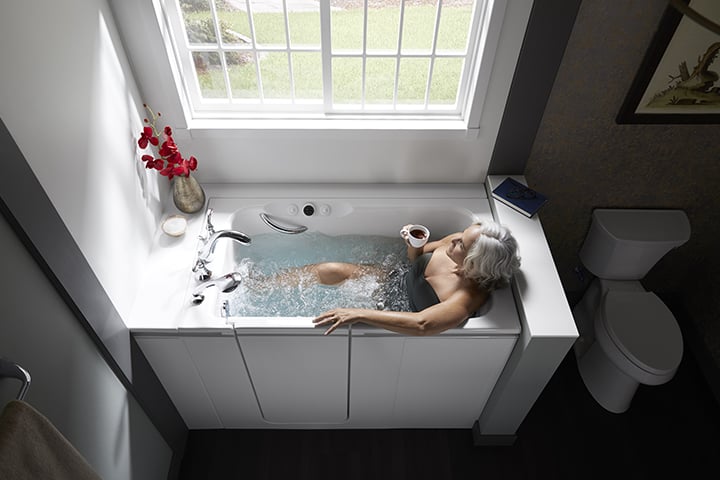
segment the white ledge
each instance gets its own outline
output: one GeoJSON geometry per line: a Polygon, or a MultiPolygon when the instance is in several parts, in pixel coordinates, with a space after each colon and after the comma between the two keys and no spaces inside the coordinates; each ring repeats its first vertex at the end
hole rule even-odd
{"type": "Polygon", "coordinates": [[[193,119],[188,124],[187,132],[193,138],[237,138],[244,135],[256,137],[260,135],[281,135],[288,136],[297,135],[306,138],[310,135],[322,137],[329,134],[353,137],[367,135],[374,139],[381,138],[415,137],[441,139],[445,138],[460,139],[478,139],[479,129],[469,128],[464,121],[455,119],[425,119],[421,121],[412,119],[365,119],[339,118],[327,119],[323,118],[287,119],[214,119],[193,119]]]}
{"type": "MultiPolygon", "coordinates": [[[[522,325],[522,331],[509,360],[482,414],[474,428],[474,432],[479,436],[513,435],[577,338],[578,332],[538,216],[529,218],[492,198],[492,190],[508,176],[496,176],[487,177],[486,185],[493,214],[497,221],[510,228],[518,243],[522,260],[521,273],[514,278],[512,286],[518,312],[522,325]]],[[[526,185],[524,176],[513,176],[517,180],[526,185]]],[[[483,438],[475,438],[481,442],[483,438]]]]}

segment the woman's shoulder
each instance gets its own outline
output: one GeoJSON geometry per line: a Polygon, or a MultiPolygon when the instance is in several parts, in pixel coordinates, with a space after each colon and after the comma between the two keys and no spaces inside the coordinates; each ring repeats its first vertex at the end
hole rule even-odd
{"type": "Polygon", "coordinates": [[[485,289],[479,287],[476,282],[466,279],[462,284],[447,300],[458,302],[464,305],[470,312],[474,312],[480,308],[487,300],[489,296],[489,292],[485,289]]]}

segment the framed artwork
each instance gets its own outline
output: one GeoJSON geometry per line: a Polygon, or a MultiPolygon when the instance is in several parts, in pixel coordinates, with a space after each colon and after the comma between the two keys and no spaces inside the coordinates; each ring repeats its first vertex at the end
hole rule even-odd
{"type": "MultiPolygon", "coordinates": [[[[616,119],[617,123],[624,124],[632,123],[675,124],[695,123],[704,124],[720,124],[720,74],[720,60],[715,63],[720,52],[720,36],[669,6],[665,13],[626,98],[616,119]]],[[[720,22],[720,0],[684,0],[688,6],[714,22],[720,22]]]]}

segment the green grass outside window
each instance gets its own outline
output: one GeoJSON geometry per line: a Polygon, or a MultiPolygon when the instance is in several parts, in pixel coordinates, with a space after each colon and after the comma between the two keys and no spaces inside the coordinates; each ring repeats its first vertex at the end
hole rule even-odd
{"type": "MultiPolygon", "coordinates": [[[[435,7],[430,5],[406,7],[401,51],[430,52],[435,19],[435,7]]],[[[465,51],[472,6],[443,7],[437,42],[437,50],[465,51]]],[[[322,100],[322,71],[320,53],[292,53],[296,98],[322,100]]],[[[396,49],[399,29],[399,8],[369,9],[368,20],[368,52],[396,49]]],[[[394,59],[368,57],[366,65],[366,103],[387,103],[392,101],[395,63],[394,59]]],[[[344,50],[358,50],[362,48],[363,9],[332,11],[332,44],[334,53],[344,50]]],[[[290,87],[287,54],[263,53],[259,58],[265,98],[290,99],[290,87]]],[[[398,88],[398,103],[424,103],[429,59],[406,59],[401,60],[398,88]]],[[[435,61],[429,101],[434,104],[454,104],[463,63],[461,59],[439,59],[435,61]]],[[[358,103],[360,99],[360,77],[359,62],[354,59],[336,59],[333,63],[333,85],[334,101],[358,103]]],[[[320,45],[320,25],[318,12],[288,12],[291,45],[320,45]]],[[[231,88],[234,98],[258,98],[258,88],[254,63],[250,61],[243,64],[228,65],[231,88]]],[[[255,13],[254,18],[258,43],[269,45],[285,45],[285,25],[283,15],[278,13],[255,13]]],[[[225,97],[223,75],[217,65],[209,65],[199,73],[200,86],[204,97],[225,97]]],[[[249,37],[250,33],[247,14],[242,11],[219,11],[218,15],[222,23],[237,33],[249,37]]],[[[210,12],[197,12],[186,15],[186,21],[208,18],[210,12]]]]}

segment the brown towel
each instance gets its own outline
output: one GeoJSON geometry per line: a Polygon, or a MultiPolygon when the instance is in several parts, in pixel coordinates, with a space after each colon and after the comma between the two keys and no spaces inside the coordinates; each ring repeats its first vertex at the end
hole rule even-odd
{"type": "Polygon", "coordinates": [[[13,400],[8,403],[0,415],[0,479],[7,480],[43,479],[56,480],[70,480],[101,479],[79,453],[52,424],[49,420],[25,402],[13,400]]]}

